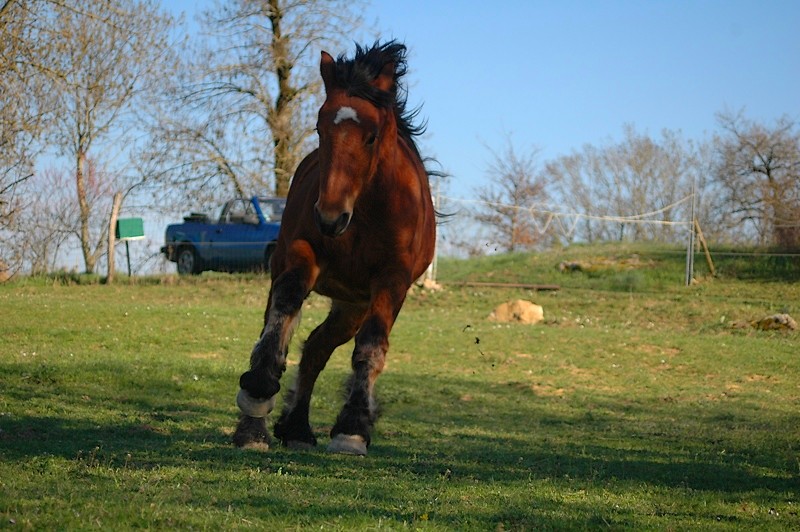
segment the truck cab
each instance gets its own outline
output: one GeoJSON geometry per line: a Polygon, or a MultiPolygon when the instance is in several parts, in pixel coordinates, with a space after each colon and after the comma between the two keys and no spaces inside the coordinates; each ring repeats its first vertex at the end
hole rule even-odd
{"type": "Polygon", "coordinates": [[[184,218],[184,223],[167,226],[163,251],[169,261],[176,262],[179,274],[198,274],[205,270],[226,271],[268,270],[270,256],[276,241],[285,204],[285,198],[235,198],[225,203],[216,222],[211,222],[206,215],[193,213],[184,218]]]}

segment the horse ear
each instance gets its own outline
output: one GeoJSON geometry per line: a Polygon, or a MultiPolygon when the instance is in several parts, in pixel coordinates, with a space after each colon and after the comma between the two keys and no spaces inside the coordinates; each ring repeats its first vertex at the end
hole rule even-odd
{"type": "Polygon", "coordinates": [[[335,60],[331,55],[324,51],[321,52],[320,71],[321,75],[325,87],[326,93],[330,93],[330,89],[333,85],[335,80],[335,60]]]}
{"type": "Polygon", "coordinates": [[[383,66],[380,74],[377,77],[372,83],[373,86],[382,91],[386,92],[390,92],[395,82],[395,62],[390,62],[383,66]]]}

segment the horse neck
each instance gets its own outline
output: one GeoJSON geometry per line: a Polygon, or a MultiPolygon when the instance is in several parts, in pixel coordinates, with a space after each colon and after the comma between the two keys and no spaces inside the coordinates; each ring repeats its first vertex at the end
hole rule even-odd
{"type": "Polygon", "coordinates": [[[381,216],[385,214],[385,206],[399,196],[405,196],[410,195],[418,198],[425,204],[425,198],[430,196],[428,177],[421,159],[413,142],[398,134],[396,138],[392,140],[393,145],[384,150],[378,162],[377,171],[367,187],[362,193],[362,207],[367,206],[372,211],[371,216],[381,216]]]}
{"type": "MultiPolygon", "coordinates": [[[[413,139],[402,133],[399,124],[400,119],[394,110],[387,115],[387,122],[383,127],[382,135],[391,137],[385,139],[379,155],[378,168],[379,173],[382,170],[389,175],[396,173],[405,171],[403,165],[409,162],[422,169],[424,174],[424,166],[419,152],[413,139]]],[[[427,180],[427,174],[425,176],[427,180]]]]}

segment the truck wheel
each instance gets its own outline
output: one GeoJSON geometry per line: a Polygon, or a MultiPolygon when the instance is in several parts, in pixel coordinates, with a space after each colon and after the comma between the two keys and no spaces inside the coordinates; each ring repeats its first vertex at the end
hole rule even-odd
{"type": "Polygon", "coordinates": [[[187,275],[189,274],[196,275],[202,272],[202,268],[200,264],[200,260],[194,248],[186,246],[179,249],[177,260],[177,270],[180,275],[187,275]]]}

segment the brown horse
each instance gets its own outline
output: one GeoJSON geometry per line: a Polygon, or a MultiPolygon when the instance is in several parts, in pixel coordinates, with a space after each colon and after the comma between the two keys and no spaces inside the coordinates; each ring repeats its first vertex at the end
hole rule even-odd
{"type": "Polygon", "coordinates": [[[272,409],[286,363],[288,344],[298,322],[303,301],[312,290],[333,300],[327,318],[311,333],[303,347],[296,383],[287,395],[284,409],[274,428],[275,436],[288,447],[303,448],[317,445],[309,420],[309,407],[314,384],[335,349],[355,336],[351,376],[348,382],[346,401],[331,431],[330,452],[366,455],[375,416],[374,385],[384,366],[389,335],[411,284],[422,275],[432,260],[435,242],[435,219],[427,173],[413,137],[423,130],[411,124],[416,113],[405,110],[405,90],[400,80],[406,71],[405,46],[393,41],[368,47],[357,46],[353,60],[322,53],[320,69],[327,97],[318,114],[319,147],[300,163],[291,185],[276,249],[271,260],[272,284],[268,298],[262,333],[252,352],[249,370],[241,376],[237,402],[242,412],[234,438],[234,444],[270,443],[265,418],[272,409]]]}

